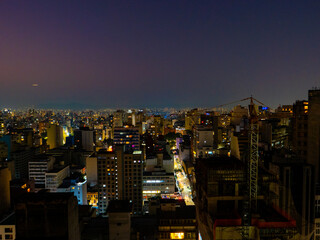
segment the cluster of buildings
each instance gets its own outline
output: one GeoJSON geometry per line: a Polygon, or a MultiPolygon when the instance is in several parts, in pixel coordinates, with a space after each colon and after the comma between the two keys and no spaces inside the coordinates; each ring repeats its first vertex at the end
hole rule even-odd
{"type": "Polygon", "coordinates": [[[308,92],[308,100],[297,101],[292,105],[283,105],[274,110],[264,106],[254,105],[252,101],[249,107],[237,105],[230,111],[215,109],[172,110],[165,112],[144,110],[72,111],[34,110],[23,111],[2,109],[0,120],[0,239],[15,239],[19,240],[40,239],[201,239],[209,240],[250,239],[320,239],[320,90],[313,89],[308,92]],[[253,155],[258,159],[258,165],[252,165],[253,155]]]}

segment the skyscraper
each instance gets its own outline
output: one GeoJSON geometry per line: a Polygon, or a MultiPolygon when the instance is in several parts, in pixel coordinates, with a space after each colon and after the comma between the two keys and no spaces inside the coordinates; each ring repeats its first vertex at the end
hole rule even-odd
{"type": "Polygon", "coordinates": [[[29,174],[29,178],[30,180],[34,179],[36,186],[36,187],[43,188],[45,187],[45,176],[46,172],[47,172],[53,169],[54,161],[55,163],[55,159],[54,157],[43,154],[33,157],[33,158],[28,164],[29,174]]]}
{"type": "Polygon", "coordinates": [[[309,106],[306,106],[308,111],[308,151],[307,162],[315,167],[315,177],[316,183],[320,183],[320,169],[319,171],[320,165],[320,90],[309,90],[308,94],[308,98],[309,106]]]}
{"type": "Polygon", "coordinates": [[[137,128],[126,126],[124,127],[115,127],[114,130],[114,144],[123,144],[125,147],[125,151],[134,150],[140,150],[140,140],[139,129],[137,128]]]}
{"type": "Polygon", "coordinates": [[[52,149],[63,145],[63,129],[60,125],[56,124],[52,124],[48,127],[47,132],[47,145],[49,145],[49,148],[52,149]]]}
{"type": "Polygon", "coordinates": [[[109,152],[105,150],[101,150],[97,153],[98,165],[98,175],[99,197],[99,213],[104,215],[110,200],[129,200],[133,204],[132,213],[138,215],[142,213],[142,180],[143,160],[141,151],[125,152],[123,145],[117,145],[114,152],[109,152]]]}
{"type": "Polygon", "coordinates": [[[81,128],[74,131],[74,136],[75,144],[77,149],[81,149],[87,151],[93,151],[94,149],[94,131],[91,130],[87,127],[81,127],[81,128]]]}
{"type": "Polygon", "coordinates": [[[308,101],[296,101],[296,102],[293,106],[293,118],[292,125],[293,129],[292,136],[292,141],[293,149],[296,155],[302,160],[306,161],[308,157],[308,108],[309,106],[308,101]]]}

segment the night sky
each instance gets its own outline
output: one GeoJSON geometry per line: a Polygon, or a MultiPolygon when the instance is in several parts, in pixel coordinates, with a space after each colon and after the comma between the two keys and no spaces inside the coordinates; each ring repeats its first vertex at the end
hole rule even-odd
{"type": "Polygon", "coordinates": [[[81,106],[86,107],[206,107],[215,106],[247,97],[252,95],[267,105],[273,107],[283,104],[292,104],[296,99],[307,99],[307,90],[320,85],[320,1],[269,1],[248,1],[244,0],[226,1],[182,1],[174,0],[118,1],[107,1],[23,0],[19,1],[3,0],[0,5],[0,106],[17,107],[32,105],[47,107],[81,106]]]}

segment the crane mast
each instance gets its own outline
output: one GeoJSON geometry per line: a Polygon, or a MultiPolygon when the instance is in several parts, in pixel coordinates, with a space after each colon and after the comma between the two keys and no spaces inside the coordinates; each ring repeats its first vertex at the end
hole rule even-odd
{"type": "Polygon", "coordinates": [[[252,210],[256,211],[257,209],[258,180],[258,170],[259,158],[258,151],[259,135],[258,114],[255,106],[257,106],[253,103],[253,99],[251,96],[250,100],[249,111],[249,129],[248,133],[249,145],[249,157],[247,163],[247,195],[243,205],[243,215],[242,219],[243,223],[241,235],[242,235],[243,240],[247,240],[250,239],[250,235],[251,215],[252,210]]]}
{"type": "Polygon", "coordinates": [[[248,100],[250,100],[249,111],[249,117],[248,140],[248,150],[247,167],[246,194],[245,199],[243,202],[242,225],[241,235],[243,240],[250,240],[251,212],[257,210],[258,183],[258,176],[259,156],[258,149],[259,139],[259,135],[258,112],[254,103],[254,101],[264,106],[267,106],[251,96],[252,97],[245,98],[241,100],[217,106],[220,107],[248,100]]]}
{"type": "Polygon", "coordinates": [[[249,187],[248,185],[249,191],[249,199],[251,210],[256,210],[257,206],[257,202],[258,180],[258,163],[259,157],[258,152],[259,134],[258,115],[253,102],[252,98],[251,97],[251,102],[249,106],[250,118],[249,117],[250,122],[249,131],[249,187]]]}

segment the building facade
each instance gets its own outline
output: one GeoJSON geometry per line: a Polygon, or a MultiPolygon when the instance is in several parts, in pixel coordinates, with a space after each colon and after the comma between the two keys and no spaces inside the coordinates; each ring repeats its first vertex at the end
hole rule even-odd
{"type": "Polygon", "coordinates": [[[151,172],[144,172],[143,175],[143,198],[146,199],[161,194],[173,194],[175,191],[175,178],[173,173],[167,173],[164,171],[155,171],[151,172]]]}
{"type": "Polygon", "coordinates": [[[36,185],[38,185],[42,187],[45,187],[46,180],[45,173],[53,169],[54,161],[55,163],[55,159],[54,157],[43,154],[42,155],[38,155],[34,157],[33,158],[28,164],[29,174],[29,179],[34,179],[36,185]]]}
{"type": "Polygon", "coordinates": [[[134,127],[124,126],[126,127],[115,127],[114,130],[114,138],[113,140],[115,145],[121,144],[125,146],[125,151],[136,150],[140,150],[140,138],[139,129],[134,127]]]}
{"type": "Polygon", "coordinates": [[[133,205],[133,209],[132,207],[133,214],[142,214],[142,180],[143,160],[141,151],[125,152],[123,145],[118,145],[112,153],[101,149],[97,154],[98,164],[98,176],[99,198],[99,214],[105,214],[108,205],[108,201],[113,200],[129,200],[133,205]]]}
{"type": "Polygon", "coordinates": [[[65,166],[63,167],[52,169],[52,170],[45,173],[45,188],[49,190],[51,191],[49,192],[56,192],[58,187],[62,184],[64,179],[69,176],[70,172],[69,166],[65,166]]]}

